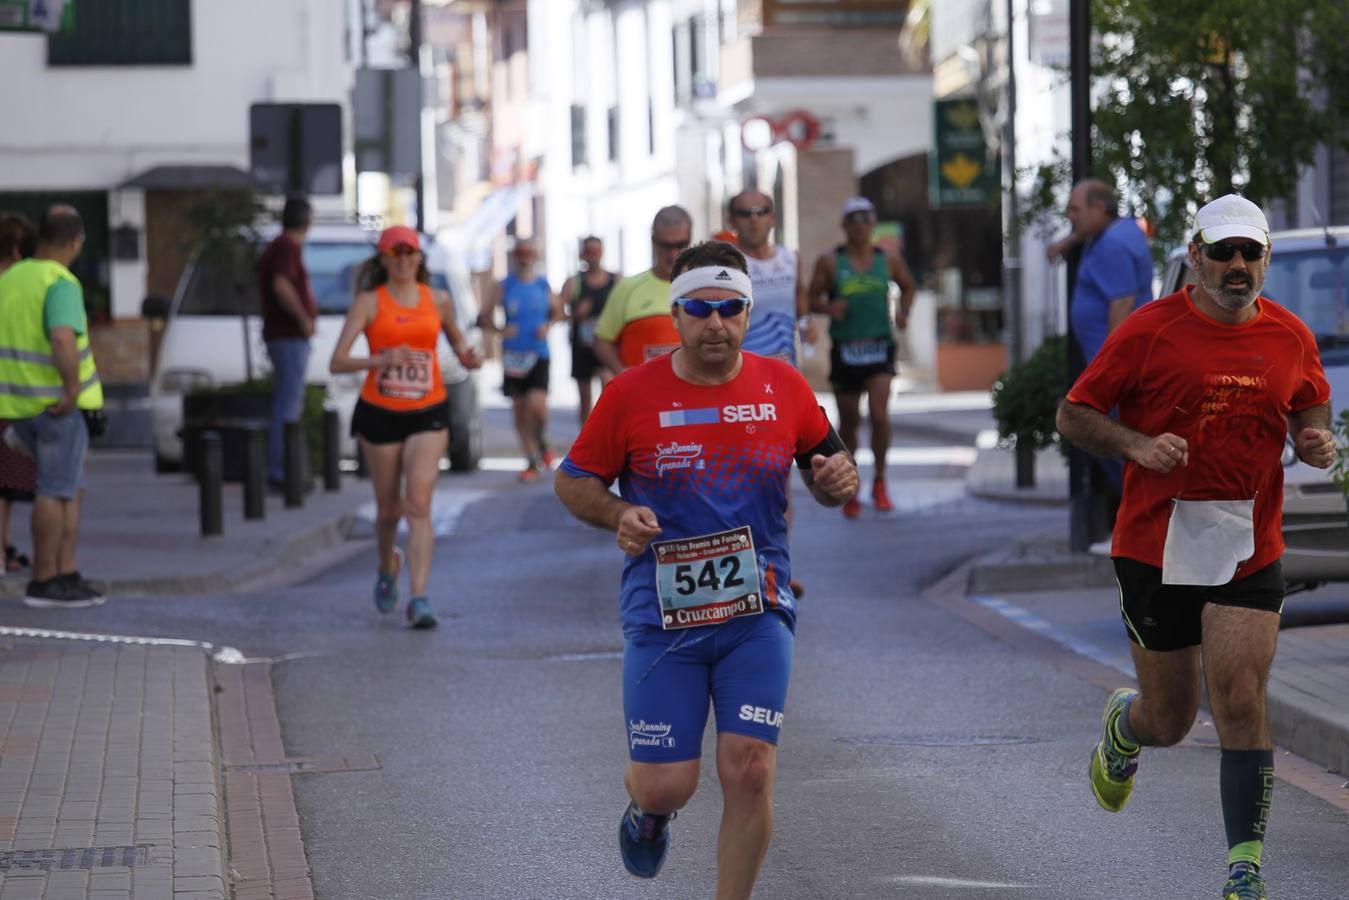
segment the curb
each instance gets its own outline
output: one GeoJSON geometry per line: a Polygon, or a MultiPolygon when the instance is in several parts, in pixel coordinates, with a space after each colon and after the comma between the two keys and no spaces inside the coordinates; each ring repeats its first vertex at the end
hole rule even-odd
{"type": "MultiPolygon", "coordinates": [[[[1030,552],[1029,544],[1014,549],[1011,559],[1007,553],[996,553],[970,561],[964,580],[964,595],[1106,588],[1118,586],[1110,559],[1047,554],[1039,558],[1017,562],[1014,554],[1030,552]]],[[[1266,704],[1270,733],[1275,745],[1312,761],[1330,771],[1349,775],[1349,727],[1335,719],[1333,710],[1318,711],[1310,708],[1294,688],[1272,681],[1268,686],[1266,704]]]]}
{"type": "MultiPolygon", "coordinates": [[[[203,593],[235,593],[284,572],[299,568],[309,557],[345,543],[353,532],[357,518],[354,513],[344,513],[338,517],[310,528],[277,545],[273,558],[248,569],[229,569],[195,575],[166,576],[161,578],[140,578],[106,579],[96,582],[111,596],[166,596],[203,593]]],[[[27,581],[23,578],[8,578],[0,581],[0,599],[16,599],[24,597],[27,581]]]]}

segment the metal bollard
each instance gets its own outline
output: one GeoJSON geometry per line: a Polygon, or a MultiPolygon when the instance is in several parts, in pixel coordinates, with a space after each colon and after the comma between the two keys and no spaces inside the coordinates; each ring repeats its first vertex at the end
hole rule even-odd
{"type": "Polygon", "coordinates": [[[323,479],[325,491],[333,492],[340,491],[341,485],[339,458],[340,423],[338,413],[335,409],[325,409],[323,417],[323,479]]]}
{"type": "Polygon", "coordinates": [[[266,472],[267,463],[265,426],[257,425],[248,425],[245,430],[245,449],[243,479],[243,501],[244,519],[249,520],[262,520],[265,516],[266,472]]]}
{"type": "Polygon", "coordinates": [[[205,431],[200,434],[201,450],[201,464],[199,488],[200,536],[222,535],[223,531],[222,487],[223,475],[223,441],[219,432],[205,431]]]}
{"type": "Polygon", "coordinates": [[[306,465],[304,435],[301,423],[295,422],[286,422],[284,428],[284,504],[286,508],[297,508],[302,506],[306,479],[306,465]]]}

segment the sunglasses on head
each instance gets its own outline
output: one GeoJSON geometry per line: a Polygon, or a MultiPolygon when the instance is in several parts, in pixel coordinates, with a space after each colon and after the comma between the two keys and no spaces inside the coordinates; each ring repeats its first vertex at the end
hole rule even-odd
{"type": "Polygon", "coordinates": [[[731,211],[733,216],[742,218],[755,217],[765,217],[772,214],[773,210],[767,206],[758,206],[760,207],[734,208],[731,211]]]}
{"type": "Polygon", "coordinates": [[[685,297],[681,297],[674,301],[691,316],[702,319],[707,318],[715,311],[723,318],[738,316],[753,303],[750,299],[741,297],[722,300],[708,300],[685,297]]]}
{"type": "Polygon", "coordinates": [[[419,249],[406,244],[400,244],[385,252],[384,255],[391,258],[413,256],[420,253],[419,249]]]}
{"type": "Polygon", "coordinates": [[[871,212],[860,211],[851,213],[844,217],[844,222],[849,224],[862,223],[870,223],[874,221],[874,216],[871,212]]]}
{"type": "Polygon", "coordinates": [[[1201,243],[1200,248],[1202,253],[1211,260],[1218,262],[1229,262],[1239,252],[1244,260],[1250,262],[1258,261],[1265,256],[1267,249],[1266,245],[1254,242],[1245,242],[1238,244],[1216,242],[1214,243],[1201,243]]]}
{"type": "Polygon", "coordinates": [[[668,242],[657,239],[653,237],[652,242],[657,249],[664,251],[682,251],[688,248],[691,242],[689,240],[668,242]]]}

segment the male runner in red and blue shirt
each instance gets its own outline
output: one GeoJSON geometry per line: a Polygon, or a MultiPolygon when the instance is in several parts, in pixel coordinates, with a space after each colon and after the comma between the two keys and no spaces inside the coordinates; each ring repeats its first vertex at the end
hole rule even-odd
{"type": "Polygon", "coordinates": [[[803,377],[787,363],[740,352],[753,297],[743,255],[728,243],[706,242],[683,252],[672,269],[671,312],[682,343],[679,349],[622,373],[606,389],[556,476],[557,495],[578,519],[615,531],[625,559],[620,591],[620,612],[625,638],[623,681],[630,761],[624,782],[632,799],[619,822],[619,844],[625,866],[635,876],[650,878],[659,872],[669,845],[668,824],[697,788],[701,746],[710,698],[715,706],[718,732],[717,767],[725,804],[718,844],[718,898],[749,898],[771,836],[773,778],[790,670],[796,610],[787,549],[786,503],[793,460],[818,503],[840,506],[857,492],[857,470],[803,377]],[[607,488],[617,478],[621,497],[607,488]]]}

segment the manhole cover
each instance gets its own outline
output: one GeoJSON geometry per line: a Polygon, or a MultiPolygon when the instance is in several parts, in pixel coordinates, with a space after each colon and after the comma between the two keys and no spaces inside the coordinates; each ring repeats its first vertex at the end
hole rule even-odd
{"type": "Polygon", "coordinates": [[[132,868],[147,864],[150,845],[63,849],[0,851],[0,872],[31,870],[40,870],[44,871],[123,867],[132,868]]]}
{"type": "Polygon", "coordinates": [[[837,742],[858,745],[883,746],[943,747],[967,747],[1021,745],[1035,743],[1037,739],[1026,736],[994,735],[941,735],[874,735],[846,736],[835,738],[837,742]]]}

